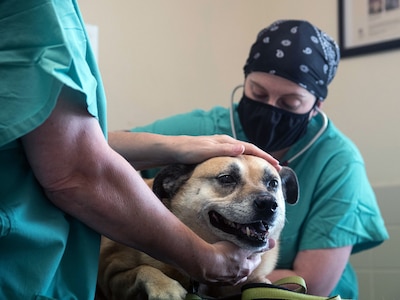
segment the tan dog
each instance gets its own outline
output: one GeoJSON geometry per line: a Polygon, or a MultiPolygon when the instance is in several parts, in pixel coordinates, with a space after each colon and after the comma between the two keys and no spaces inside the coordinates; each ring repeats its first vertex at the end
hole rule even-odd
{"type": "MultiPolygon", "coordinates": [[[[153,191],[174,214],[202,238],[211,244],[225,239],[241,247],[256,250],[264,248],[270,239],[275,239],[276,246],[263,254],[261,264],[249,277],[248,282],[266,282],[266,276],[274,269],[278,254],[278,240],[285,221],[285,200],[290,204],[296,203],[298,198],[298,184],[296,174],[289,168],[285,167],[279,172],[266,161],[257,157],[245,155],[237,157],[219,157],[210,159],[198,165],[172,165],[160,171],[154,180],[153,191]]],[[[149,299],[153,300],[184,299],[189,285],[189,278],[172,267],[154,259],[143,253],[104,238],[102,244],[100,258],[98,286],[105,299],[149,299]]],[[[237,292],[237,287],[217,287],[213,286],[211,290],[201,289],[211,296],[227,295],[237,292]]]]}

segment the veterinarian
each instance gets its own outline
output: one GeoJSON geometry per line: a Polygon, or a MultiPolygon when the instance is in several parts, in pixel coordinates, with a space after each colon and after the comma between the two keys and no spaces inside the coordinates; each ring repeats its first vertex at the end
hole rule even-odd
{"type": "MultiPolygon", "coordinates": [[[[260,263],[260,255],[244,251],[227,242],[210,245],[195,235],[163,206],[128,162],[110,148],[105,138],[106,128],[105,97],[101,80],[76,2],[65,0],[0,1],[0,243],[0,299],[94,299],[100,240],[100,234],[141,250],[159,259],[177,266],[200,281],[231,283],[241,282],[260,263]]],[[[277,161],[251,144],[236,141],[229,136],[201,137],[165,137],[149,134],[139,134],[134,137],[135,151],[129,161],[140,168],[172,162],[197,162],[213,156],[225,155],[256,154],[279,166],[277,161]]]]}
{"type": "MultiPolygon", "coordinates": [[[[358,294],[356,274],[349,263],[350,255],[376,246],[389,238],[372,189],[368,180],[363,159],[357,148],[343,133],[338,130],[321,109],[328,93],[328,86],[334,78],[340,58],[338,46],[332,38],[307,21],[287,20],[277,22],[260,31],[255,42],[252,46],[244,68],[244,81],[243,96],[238,104],[232,102],[230,108],[215,107],[209,111],[196,110],[157,121],[147,126],[136,128],[131,131],[149,132],[173,135],[198,135],[227,134],[243,141],[250,141],[271,154],[296,172],[300,183],[300,200],[297,206],[287,206],[287,222],[282,234],[278,269],[268,277],[272,281],[291,275],[301,275],[305,280],[311,294],[328,296],[339,294],[344,298],[357,299],[358,294]]],[[[152,171],[143,175],[152,176],[152,171]]],[[[109,140],[114,144],[112,135],[109,140]]]]}

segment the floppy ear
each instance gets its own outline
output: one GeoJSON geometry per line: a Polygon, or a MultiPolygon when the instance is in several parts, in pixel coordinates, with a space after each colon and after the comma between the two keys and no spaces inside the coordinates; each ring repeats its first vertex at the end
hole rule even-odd
{"type": "Polygon", "coordinates": [[[281,172],[280,170],[279,174],[281,178],[283,192],[286,202],[290,204],[296,204],[299,198],[299,185],[297,176],[293,170],[291,168],[287,167],[282,167],[281,172]]]}
{"type": "Polygon", "coordinates": [[[197,164],[173,164],[161,169],[154,179],[153,185],[152,189],[156,196],[162,200],[166,199],[170,199],[177,193],[179,189],[190,177],[193,171],[197,164]]]}

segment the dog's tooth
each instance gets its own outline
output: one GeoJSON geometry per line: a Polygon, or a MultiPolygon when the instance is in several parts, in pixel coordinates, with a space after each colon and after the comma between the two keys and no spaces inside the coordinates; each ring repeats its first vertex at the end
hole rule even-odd
{"type": "Polygon", "coordinates": [[[248,237],[250,237],[250,233],[251,235],[249,227],[247,225],[246,229],[246,233],[248,237]]]}

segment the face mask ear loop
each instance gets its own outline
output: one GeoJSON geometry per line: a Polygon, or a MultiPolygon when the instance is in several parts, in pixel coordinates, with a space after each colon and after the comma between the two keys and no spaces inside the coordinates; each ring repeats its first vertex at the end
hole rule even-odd
{"type": "Polygon", "coordinates": [[[237,90],[244,87],[244,86],[245,85],[241,84],[237,86],[233,89],[231,96],[230,103],[230,121],[232,130],[232,134],[233,138],[237,139],[236,131],[234,121],[234,114],[233,109],[234,97],[237,90]]]}
{"type": "Polygon", "coordinates": [[[317,133],[307,145],[300,151],[295,155],[286,161],[285,164],[289,164],[290,163],[294,160],[301,155],[313,145],[317,140],[325,131],[328,125],[328,119],[327,115],[316,106],[315,107],[315,108],[320,115],[321,113],[321,115],[323,119],[323,123],[320,129],[317,133]]]}

